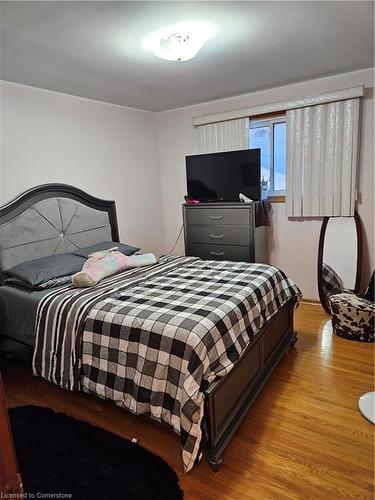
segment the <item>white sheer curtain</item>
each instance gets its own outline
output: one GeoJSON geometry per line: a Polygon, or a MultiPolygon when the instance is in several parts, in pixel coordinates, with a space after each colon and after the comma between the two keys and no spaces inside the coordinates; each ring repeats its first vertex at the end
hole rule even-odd
{"type": "Polygon", "coordinates": [[[286,191],[287,213],[289,217],[332,216],[354,216],[358,154],[359,116],[359,108],[360,100],[357,98],[287,111],[287,182],[286,191]]]}
{"type": "Polygon", "coordinates": [[[247,149],[249,146],[248,132],[249,133],[249,118],[243,118],[197,126],[196,128],[198,139],[198,149],[199,153],[207,153],[247,149]]]}

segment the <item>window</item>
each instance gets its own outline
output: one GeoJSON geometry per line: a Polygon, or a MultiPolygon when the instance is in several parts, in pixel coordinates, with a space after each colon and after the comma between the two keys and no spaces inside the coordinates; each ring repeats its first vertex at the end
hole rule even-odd
{"type": "Polygon", "coordinates": [[[249,148],[261,148],[261,173],[263,193],[262,197],[285,194],[286,178],[286,120],[284,115],[269,119],[260,119],[250,120],[249,133],[249,148]]]}

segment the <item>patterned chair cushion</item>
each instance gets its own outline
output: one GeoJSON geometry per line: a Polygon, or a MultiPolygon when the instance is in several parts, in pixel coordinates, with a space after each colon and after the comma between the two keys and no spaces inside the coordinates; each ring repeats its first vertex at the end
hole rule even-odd
{"type": "Polygon", "coordinates": [[[322,276],[322,284],[324,293],[327,298],[334,294],[342,293],[344,290],[344,286],[343,282],[341,278],[332,267],[325,263],[323,263],[322,276]]]}
{"type": "Polygon", "coordinates": [[[375,304],[352,293],[341,293],[330,296],[329,301],[332,314],[332,323],[334,331],[338,336],[352,340],[356,340],[364,342],[374,342],[374,326],[375,304]]]}

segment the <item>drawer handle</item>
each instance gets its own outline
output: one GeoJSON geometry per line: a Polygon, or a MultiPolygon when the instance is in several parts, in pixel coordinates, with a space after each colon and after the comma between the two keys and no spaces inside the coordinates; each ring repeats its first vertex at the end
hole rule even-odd
{"type": "Polygon", "coordinates": [[[224,236],[224,234],[219,235],[211,234],[210,233],[210,238],[213,239],[222,239],[224,236]]]}
{"type": "Polygon", "coordinates": [[[212,251],[209,253],[213,256],[223,256],[225,252],[220,252],[212,251]]]}
{"type": "Polygon", "coordinates": [[[219,220],[223,219],[223,215],[215,216],[211,216],[213,215],[209,216],[209,219],[214,220],[219,220]]]}

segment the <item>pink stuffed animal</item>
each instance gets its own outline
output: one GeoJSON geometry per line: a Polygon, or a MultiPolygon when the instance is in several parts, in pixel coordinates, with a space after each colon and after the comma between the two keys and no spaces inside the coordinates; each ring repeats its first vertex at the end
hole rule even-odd
{"type": "Polygon", "coordinates": [[[131,268],[154,264],[158,261],[153,254],[146,254],[131,256],[127,256],[118,251],[116,246],[113,248],[103,251],[90,254],[81,271],[72,276],[72,282],[77,287],[86,287],[93,286],[106,277],[131,268]]]}

